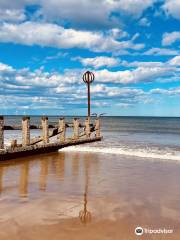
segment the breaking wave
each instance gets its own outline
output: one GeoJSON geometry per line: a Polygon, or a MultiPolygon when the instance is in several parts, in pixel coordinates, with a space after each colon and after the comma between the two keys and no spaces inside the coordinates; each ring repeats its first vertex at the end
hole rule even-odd
{"type": "Polygon", "coordinates": [[[132,156],[142,158],[162,159],[163,160],[174,160],[179,161],[180,159],[180,151],[173,150],[169,149],[161,149],[161,150],[153,148],[136,149],[117,147],[118,148],[108,147],[100,147],[80,146],[72,146],[64,149],[60,149],[59,151],[68,152],[87,152],[105,154],[112,154],[121,155],[132,156]]]}

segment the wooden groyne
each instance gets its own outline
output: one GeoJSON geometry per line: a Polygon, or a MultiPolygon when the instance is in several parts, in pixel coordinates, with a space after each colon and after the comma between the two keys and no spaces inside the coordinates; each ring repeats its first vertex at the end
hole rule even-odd
{"type": "Polygon", "coordinates": [[[41,117],[41,124],[33,128],[30,126],[36,126],[30,124],[30,117],[23,117],[21,125],[17,129],[13,126],[6,127],[4,117],[0,115],[0,160],[4,160],[44,153],[52,152],[65,147],[98,141],[102,139],[100,131],[100,118],[95,118],[94,123],[90,123],[90,118],[86,118],[85,122],[83,123],[80,122],[80,119],[74,118],[72,123],[66,123],[64,118],[60,118],[57,124],[53,125],[49,125],[48,121],[48,117],[41,117]],[[21,143],[18,143],[17,139],[11,139],[10,145],[6,146],[4,143],[4,130],[16,130],[21,128],[22,132],[22,139],[21,143]],[[31,138],[30,129],[41,129],[41,136],[31,138]],[[67,138],[66,133],[67,128],[72,128],[72,136],[67,138]]]}

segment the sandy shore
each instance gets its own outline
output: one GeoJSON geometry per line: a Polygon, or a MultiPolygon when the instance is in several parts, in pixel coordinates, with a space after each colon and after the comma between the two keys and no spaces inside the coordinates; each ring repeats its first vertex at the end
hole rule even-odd
{"type": "Polygon", "coordinates": [[[180,209],[179,205],[180,193],[179,179],[180,173],[180,166],[179,162],[159,161],[151,159],[139,160],[137,158],[117,156],[112,154],[68,153],[61,152],[47,155],[30,158],[18,162],[0,163],[0,240],[44,240],[49,239],[54,240],[58,239],[69,240],[83,239],[92,240],[113,240],[120,239],[124,240],[139,239],[165,239],[180,240],[180,209]],[[148,234],[138,237],[134,234],[134,229],[138,226],[150,229],[156,229],[160,228],[173,229],[173,234],[148,234]]]}

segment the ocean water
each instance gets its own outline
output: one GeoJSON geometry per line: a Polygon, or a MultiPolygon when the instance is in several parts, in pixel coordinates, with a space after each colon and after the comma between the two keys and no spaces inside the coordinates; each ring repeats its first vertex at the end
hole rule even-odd
{"type": "MultiPolygon", "coordinates": [[[[103,141],[89,144],[82,146],[70,147],[63,150],[63,151],[88,152],[92,152],[121,155],[134,156],[141,158],[145,158],[171,160],[180,160],[180,118],[149,117],[101,117],[101,132],[102,130],[103,141]]],[[[18,139],[18,142],[21,142],[21,131],[5,131],[5,142],[8,146],[10,139],[18,139]]],[[[21,116],[6,116],[5,121],[6,125],[16,124],[21,124],[21,116]]],[[[31,119],[31,124],[40,124],[40,117],[32,116],[31,119]]],[[[31,135],[32,137],[41,135],[40,130],[31,130],[31,135]]],[[[58,122],[58,117],[49,117],[49,123],[54,124],[58,122]]],[[[72,122],[72,117],[66,117],[66,122],[72,122]]],[[[71,136],[70,130],[68,130],[68,136],[71,136]]],[[[85,118],[81,118],[82,123],[85,118]]],[[[92,117],[92,121],[94,120],[92,117]]]]}

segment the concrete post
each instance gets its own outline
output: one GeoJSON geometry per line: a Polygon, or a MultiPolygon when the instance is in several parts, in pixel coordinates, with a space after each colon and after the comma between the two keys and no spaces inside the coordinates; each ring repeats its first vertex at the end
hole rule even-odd
{"type": "Polygon", "coordinates": [[[87,138],[90,138],[90,118],[86,118],[85,123],[85,133],[87,138]]]}
{"type": "Polygon", "coordinates": [[[42,117],[41,124],[42,122],[42,133],[43,143],[45,144],[49,143],[49,134],[48,121],[48,117],[42,117]]]}
{"type": "Polygon", "coordinates": [[[65,119],[64,118],[60,118],[59,121],[59,126],[58,130],[60,133],[58,136],[58,138],[60,142],[64,142],[65,141],[66,133],[66,128],[65,119]]]}
{"type": "Polygon", "coordinates": [[[22,122],[22,146],[24,147],[30,145],[30,117],[23,117],[22,122]]]}
{"type": "Polygon", "coordinates": [[[2,116],[0,116],[0,149],[4,149],[4,117],[2,116]]]}
{"type": "Polygon", "coordinates": [[[73,120],[73,139],[77,140],[79,137],[79,119],[75,118],[73,120]]]}
{"type": "Polygon", "coordinates": [[[100,135],[100,120],[101,119],[97,118],[95,120],[95,133],[96,137],[100,137],[101,133],[100,135]]]}

